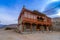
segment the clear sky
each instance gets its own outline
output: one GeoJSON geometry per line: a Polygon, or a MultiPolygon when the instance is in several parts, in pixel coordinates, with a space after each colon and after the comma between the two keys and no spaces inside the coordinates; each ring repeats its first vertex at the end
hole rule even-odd
{"type": "MultiPolygon", "coordinates": [[[[41,12],[45,11],[46,6],[51,3],[53,2],[60,1],[58,0],[0,0],[0,22],[1,20],[0,24],[4,24],[8,25],[9,24],[13,24],[17,23],[17,20],[23,6],[24,4],[26,8],[30,10],[37,10],[41,12]]],[[[58,14],[54,14],[55,16],[58,15],[60,16],[60,10],[59,12],[60,8],[58,11],[58,14]]],[[[53,16],[53,15],[52,14],[52,16],[53,16]]]]}

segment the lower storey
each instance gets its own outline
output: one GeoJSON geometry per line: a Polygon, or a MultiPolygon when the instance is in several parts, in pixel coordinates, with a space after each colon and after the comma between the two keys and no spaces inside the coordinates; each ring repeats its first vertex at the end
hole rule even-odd
{"type": "Polygon", "coordinates": [[[20,24],[18,27],[19,31],[22,32],[28,32],[39,31],[49,31],[53,28],[51,26],[47,25],[35,24],[34,22],[33,24],[27,23],[22,23],[24,24],[20,24]]]}

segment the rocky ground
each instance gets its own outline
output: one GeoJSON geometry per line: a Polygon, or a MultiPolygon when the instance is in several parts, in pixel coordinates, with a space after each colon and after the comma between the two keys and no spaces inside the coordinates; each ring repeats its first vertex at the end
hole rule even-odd
{"type": "Polygon", "coordinates": [[[27,34],[20,34],[15,32],[11,30],[1,30],[0,28],[0,40],[60,40],[60,32],[43,32],[45,33],[39,32],[27,34]]]}

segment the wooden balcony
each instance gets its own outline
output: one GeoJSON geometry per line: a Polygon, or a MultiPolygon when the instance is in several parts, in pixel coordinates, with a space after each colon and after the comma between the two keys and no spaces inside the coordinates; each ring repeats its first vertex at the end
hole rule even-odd
{"type": "Polygon", "coordinates": [[[52,23],[45,21],[38,21],[37,19],[33,19],[24,17],[23,20],[24,24],[25,22],[32,23],[44,25],[50,25],[52,23]]]}

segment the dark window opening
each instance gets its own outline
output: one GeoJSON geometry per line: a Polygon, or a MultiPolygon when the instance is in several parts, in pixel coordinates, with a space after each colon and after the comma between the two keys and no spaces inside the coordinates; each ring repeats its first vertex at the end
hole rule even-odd
{"type": "Polygon", "coordinates": [[[41,17],[37,17],[38,21],[43,21],[45,20],[41,17]]]}
{"type": "Polygon", "coordinates": [[[30,23],[25,23],[26,29],[30,29],[30,23]]]}

